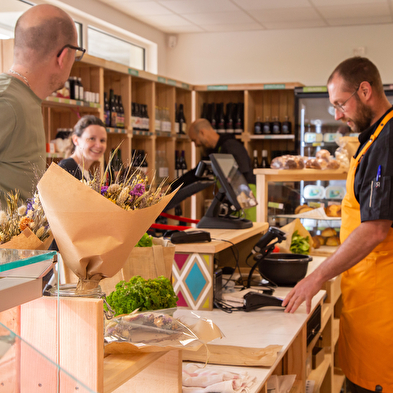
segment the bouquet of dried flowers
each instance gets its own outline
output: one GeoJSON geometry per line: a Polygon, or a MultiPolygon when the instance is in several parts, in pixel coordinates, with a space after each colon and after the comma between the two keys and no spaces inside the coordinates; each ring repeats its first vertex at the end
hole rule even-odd
{"type": "Polygon", "coordinates": [[[121,171],[106,184],[111,160],[109,160],[108,167],[101,178],[97,173],[86,185],[55,164],[51,164],[37,186],[44,209],[65,265],[79,278],[77,291],[96,287],[103,278],[112,277],[123,267],[133,248],[173,197],[174,193],[168,195],[163,191],[164,181],[155,188],[148,184],[147,177],[137,168],[130,167],[127,171],[121,171]]]}
{"type": "Polygon", "coordinates": [[[37,192],[35,194],[33,198],[26,204],[20,198],[19,191],[12,191],[7,193],[6,198],[7,205],[5,209],[0,211],[0,245],[11,241],[14,237],[19,235],[27,229],[34,233],[39,240],[43,242],[51,236],[51,232],[37,192]]]}

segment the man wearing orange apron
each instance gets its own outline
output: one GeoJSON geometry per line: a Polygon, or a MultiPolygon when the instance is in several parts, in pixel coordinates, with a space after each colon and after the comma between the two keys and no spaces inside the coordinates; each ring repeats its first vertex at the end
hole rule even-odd
{"type": "Polygon", "coordinates": [[[349,381],[351,393],[376,392],[393,392],[393,285],[393,109],[386,97],[378,70],[368,59],[355,57],[342,62],[334,71],[328,81],[329,99],[335,109],[335,118],[344,122],[355,132],[359,132],[360,147],[351,162],[347,180],[347,192],[342,204],[342,224],[340,233],[342,244],[338,250],[321,264],[319,268],[296,285],[283,302],[287,312],[294,312],[302,302],[306,301],[307,311],[310,311],[312,297],[319,291],[324,282],[342,273],[342,293],[343,307],[340,322],[339,353],[340,365],[349,381]]]}

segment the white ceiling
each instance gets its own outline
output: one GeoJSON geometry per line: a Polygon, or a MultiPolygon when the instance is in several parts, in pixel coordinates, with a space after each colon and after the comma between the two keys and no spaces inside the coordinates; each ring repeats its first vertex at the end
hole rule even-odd
{"type": "Polygon", "coordinates": [[[186,33],[283,29],[380,24],[393,22],[393,0],[154,0],[98,0],[154,27],[167,33],[186,33]]]}

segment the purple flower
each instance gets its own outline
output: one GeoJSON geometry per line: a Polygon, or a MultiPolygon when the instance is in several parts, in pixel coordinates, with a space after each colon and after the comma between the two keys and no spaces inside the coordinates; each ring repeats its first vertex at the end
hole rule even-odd
{"type": "Polygon", "coordinates": [[[138,183],[130,192],[130,195],[138,197],[144,194],[145,192],[145,185],[143,184],[138,183]]]}
{"type": "Polygon", "coordinates": [[[102,186],[101,189],[101,195],[104,195],[106,192],[108,188],[107,186],[102,186]]]}

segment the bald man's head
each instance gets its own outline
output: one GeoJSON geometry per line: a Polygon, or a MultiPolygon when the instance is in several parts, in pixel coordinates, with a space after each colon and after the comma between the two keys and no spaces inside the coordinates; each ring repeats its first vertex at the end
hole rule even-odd
{"type": "Polygon", "coordinates": [[[59,8],[48,4],[34,6],[27,11],[18,19],[15,29],[15,39],[14,43],[15,55],[15,62],[25,64],[34,61],[44,60],[60,50],[63,46],[69,44],[74,46],[77,42],[77,38],[75,26],[73,21],[68,14],[59,8]]]}
{"type": "Polygon", "coordinates": [[[196,146],[201,146],[205,148],[214,148],[218,142],[219,136],[213,128],[208,120],[202,118],[194,121],[191,125],[188,132],[190,139],[194,142],[196,146]]]}

